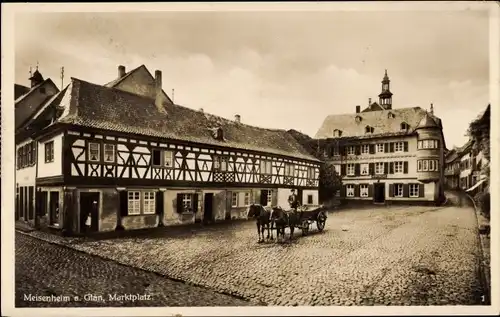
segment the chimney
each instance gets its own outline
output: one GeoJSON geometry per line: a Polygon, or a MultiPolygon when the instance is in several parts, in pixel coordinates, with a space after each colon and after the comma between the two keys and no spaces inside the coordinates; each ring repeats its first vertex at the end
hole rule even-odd
{"type": "Polygon", "coordinates": [[[357,105],[356,108],[356,113],[360,113],[360,105],[357,105]]]}
{"type": "Polygon", "coordinates": [[[433,103],[431,103],[430,106],[430,112],[433,116],[434,112],[433,103]]]}
{"type": "Polygon", "coordinates": [[[121,65],[119,65],[118,68],[118,78],[120,78],[124,77],[126,73],[126,69],[125,66],[121,65]]]}
{"type": "Polygon", "coordinates": [[[242,122],[241,121],[241,116],[237,114],[235,116],[235,121],[238,123],[242,122]]]}
{"type": "Polygon", "coordinates": [[[373,99],[369,98],[368,99],[368,106],[371,106],[372,102],[371,100],[373,99]]]}
{"type": "Polygon", "coordinates": [[[155,73],[155,103],[157,107],[160,112],[165,112],[165,109],[163,105],[164,97],[164,96],[162,88],[162,74],[160,70],[156,70],[155,73]]]}

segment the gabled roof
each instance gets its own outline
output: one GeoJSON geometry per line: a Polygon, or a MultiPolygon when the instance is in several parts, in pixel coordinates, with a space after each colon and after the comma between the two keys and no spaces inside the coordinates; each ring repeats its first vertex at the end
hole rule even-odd
{"type": "Polygon", "coordinates": [[[61,98],[60,105],[64,110],[62,115],[57,122],[72,124],[81,126],[149,136],[179,140],[226,147],[264,152],[307,160],[318,161],[315,157],[311,155],[289,134],[284,130],[261,128],[240,123],[217,116],[194,110],[183,106],[167,103],[163,105],[166,113],[160,112],[153,99],[112,88],[94,84],[77,79],[72,77],[70,86],[61,98]],[[223,140],[214,139],[211,129],[222,127],[223,135],[223,140]]]}
{"type": "Polygon", "coordinates": [[[413,133],[415,129],[422,119],[427,115],[427,111],[419,107],[411,107],[407,108],[399,108],[387,110],[370,111],[358,113],[334,115],[330,115],[326,117],[322,125],[314,137],[318,139],[333,137],[333,131],[336,129],[342,131],[342,137],[360,137],[402,135],[413,133]],[[373,133],[366,134],[365,129],[367,125],[374,128],[373,133]],[[410,127],[406,130],[401,129],[401,123],[405,123],[410,127]],[[356,116],[360,116],[362,121],[358,122],[355,121],[356,116]],[[389,113],[394,114],[395,118],[389,118],[389,113]]]}
{"type": "Polygon", "coordinates": [[[128,72],[123,76],[112,81],[104,85],[106,87],[115,87],[124,80],[132,74],[134,73],[141,68],[146,68],[147,71],[147,69],[144,64],[143,64],[128,72]]]}
{"type": "Polygon", "coordinates": [[[50,78],[48,78],[39,84],[31,88],[30,91],[16,99],[15,102],[15,125],[16,129],[24,125],[29,118],[44,105],[44,103],[52,97],[52,95],[41,95],[37,98],[31,99],[27,103],[27,98],[35,91],[39,88],[45,85],[49,84],[54,86],[57,91],[60,91],[50,78]]]}
{"type": "Polygon", "coordinates": [[[366,108],[362,111],[360,112],[369,112],[374,111],[385,110],[385,108],[380,105],[376,102],[373,102],[366,108]]]}
{"type": "Polygon", "coordinates": [[[24,95],[30,91],[30,88],[22,85],[16,84],[14,84],[14,98],[15,100],[24,95]]]}

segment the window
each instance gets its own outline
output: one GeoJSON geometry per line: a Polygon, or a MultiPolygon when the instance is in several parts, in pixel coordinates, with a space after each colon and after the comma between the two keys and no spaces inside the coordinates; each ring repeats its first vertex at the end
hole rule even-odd
{"type": "Polygon", "coordinates": [[[140,213],[140,192],[138,191],[129,191],[128,194],[128,215],[139,215],[140,213]]]}
{"type": "Polygon", "coordinates": [[[403,122],[402,124],[401,122],[400,129],[401,130],[407,130],[409,127],[407,123],[403,122]]]}
{"type": "Polygon", "coordinates": [[[267,160],[261,160],[260,163],[260,170],[261,174],[272,174],[272,162],[267,160]]]}
{"type": "Polygon", "coordinates": [[[308,170],[308,176],[307,174],[308,179],[314,179],[312,180],[316,179],[316,172],[315,167],[309,167],[308,170]]]}
{"type": "Polygon", "coordinates": [[[182,194],[182,212],[191,212],[193,209],[193,203],[192,194],[182,194]]]}
{"type": "MultiPolygon", "coordinates": [[[[152,165],[156,167],[165,167],[169,168],[173,166],[173,153],[172,151],[168,151],[157,149],[153,149],[152,152],[152,165]]],[[[215,167],[215,162],[214,165],[215,167]]]]}
{"type": "Polygon", "coordinates": [[[93,162],[101,160],[100,159],[100,144],[98,143],[89,143],[89,149],[88,160],[93,162]]]}
{"type": "Polygon", "coordinates": [[[285,163],[285,176],[294,176],[294,166],[293,164],[285,163]]]}
{"type": "Polygon", "coordinates": [[[376,163],[375,164],[375,173],[378,174],[384,174],[384,163],[382,162],[378,162],[376,163]]]}
{"type": "Polygon", "coordinates": [[[434,171],[435,167],[435,163],[434,160],[430,160],[428,161],[429,171],[434,171]]]}
{"type": "Polygon", "coordinates": [[[341,137],[342,133],[343,132],[337,129],[335,129],[333,133],[334,137],[341,137]]]}
{"type": "Polygon", "coordinates": [[[354,155],[355,153],[355,147],[353,146],[348,146],[347,149],[347,155],[354,155]]]}
{"type": "Polygon", "coordinates": [[[104,162],[110,163],[114,163],[115,161],[115,145],[113,144],[104,144],[104,162]]]}
{"type": "Polygon", "coordinates": [[[249,192],[245,192],[244,195],[244,204],[245,206],[249,206],[250,204],[250,194],[249,192]]]}
{"type": "Polygon", "coordinates": [[[388,118],[390,119],[395,118],[395,115],[393,113],[389,112],[388,114],[388,118]]]}
{"type": "Polygon", "coordinates": [[[399,173],[403,173],[403,167],[404,163],[402,161],[398,161],[393,163],[394,165],[394,173],[399,174],[399,173]]]}
{"type": "Polygon", "coordinates": [[[403,184],[394,184],[394,197],[403,197],[403,184]]]}
{"type": "Polygon", "coordinates": [[[237,207],[238,205],[238,193],[236,192],[232,192],[232,196],[231,205],[233,207],[237,207]]]}
{"type": "Polygon", "coordinates": [[[362,120],[361,116],[356,116],[355,119],[355,121],[359,123],[359,122],[363,121],[362,120]]]}
{"type": "Polygon", "coordinates": [[[355,172],[355,164],[347,164],[347,175],[352,176],[354,176],[355,172]]]}
{"type": "Polygon", "coordinates": [[[213,169],[216,171],[224,172],[227,171],[227,158],[222,156],[213,156],[213,169]]]}
{"type": "Polygon", "coordinates": [[[370,146],[368,145],[363,145],[362,144],[361,149],[362,154],[369,154],[370,146]]]}
{"type": "Polygon", "coordinates": [[[156,209],[155,198],[155,192],[144,192],[143,194],[144,199],[143,204],[143,213],[146,214],[155,214],[156,209]]]}
{"type": "Polygon", "coordinates": [[[384,144],[378,144],[376,145],[377,153],[384,153],[384,144]]]}
{"type": "Polygon", "coordinates": [[[360,174],[363,175],[369,175],[369,164],[360,164],[360,174]]]}
{"type": "Polygon", "coordinates": [[[402,142],[397,142],[394,144],[394,148],[395,152],[403,152],[404,150],[404,143],[402,142]]]}
{"type": "Polygon", "coordinates": [[[360,184],[360,197],[368,197],[368,184],[360,184]]]}
{"type": "Polygon", "coordinates": [[[415,197],[419,197],[419,184],[409,184],[409,196],[413,198],[415,197]]]}
{"type": "Polygon", "coordinates": [[[312,203],[313,205],[313,195],[308,195],[307,198],[307,204],[311,205],[312,203]]]}
{"type": "Polygon", "coordinates": [[[417,171],[422,171],[423,169],[423,165],[421,160],[420,159],[417,163],[417,171]]]}
{"type": "Polygon", "coordinates": [[[54,141],[50,141],[50,142],[45,143],[45,163],[49,163],[54,161],[54,141]]]}
{"type": "Polygon", "coordinates": [[[349,197],[354,197],[354,186],[353,184],[349,184],[347,185],[346,186],[346,196],[349,197]]]}
{"type": "Polygon", "coordinates": [[[423,171],[428,171],[428,162],[427,160],[423,160],[423,171]]]}
{"type": "Polygon", "coordinates": [[[338,146],[334,146],[333,149],[333,156],[339,156],[340,154],[338,146]]]}
{"type": "Polygon", "coordinates": [[[421,149],[437,149],[439,146],[439,141],[437,140],[422,140],[418,141],[418,148],[421,149]]]}

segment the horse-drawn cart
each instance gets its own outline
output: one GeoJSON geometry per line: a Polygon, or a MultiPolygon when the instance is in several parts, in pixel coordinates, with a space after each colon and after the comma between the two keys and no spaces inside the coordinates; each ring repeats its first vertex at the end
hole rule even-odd
{"type": "Polygon", "coordinates": [[[296,210],[299,215],[299,221],[293,226],[296,228],[301,229],[303,236],[307,235],[313,223],[316,222],[317,229],[321,232],[325,227],[327,216],[327,214],[324,209],[320,206],[301,206],[296,210]]]}

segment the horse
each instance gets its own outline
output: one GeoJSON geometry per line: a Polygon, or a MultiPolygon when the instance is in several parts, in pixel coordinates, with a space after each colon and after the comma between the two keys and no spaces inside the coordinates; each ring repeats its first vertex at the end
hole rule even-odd
{"type": "Polygon", "coordinates": [[[284,210],[280,206],[274,207],[271,214],[271,218],[276,227],[277,233],[277,242],[281,237],[283,242],[285,239],[285,228],[288,227],[290,228],[290,235],[289,240],[292,240],[295,228],[300,222],[300,213],[293,209],[289,211],[284,210]]]}
{"type": "Polygon", "coordinates": [[[267,239],[275,240],[273,236],[274,223],[271,218],[271,211],[258,204],[250,205],[248,210],[247,219],[252,218],[256,220],[257,230],[259,239],[258,243],[264,242],[264,230],[267,229],[267,239]]]}

